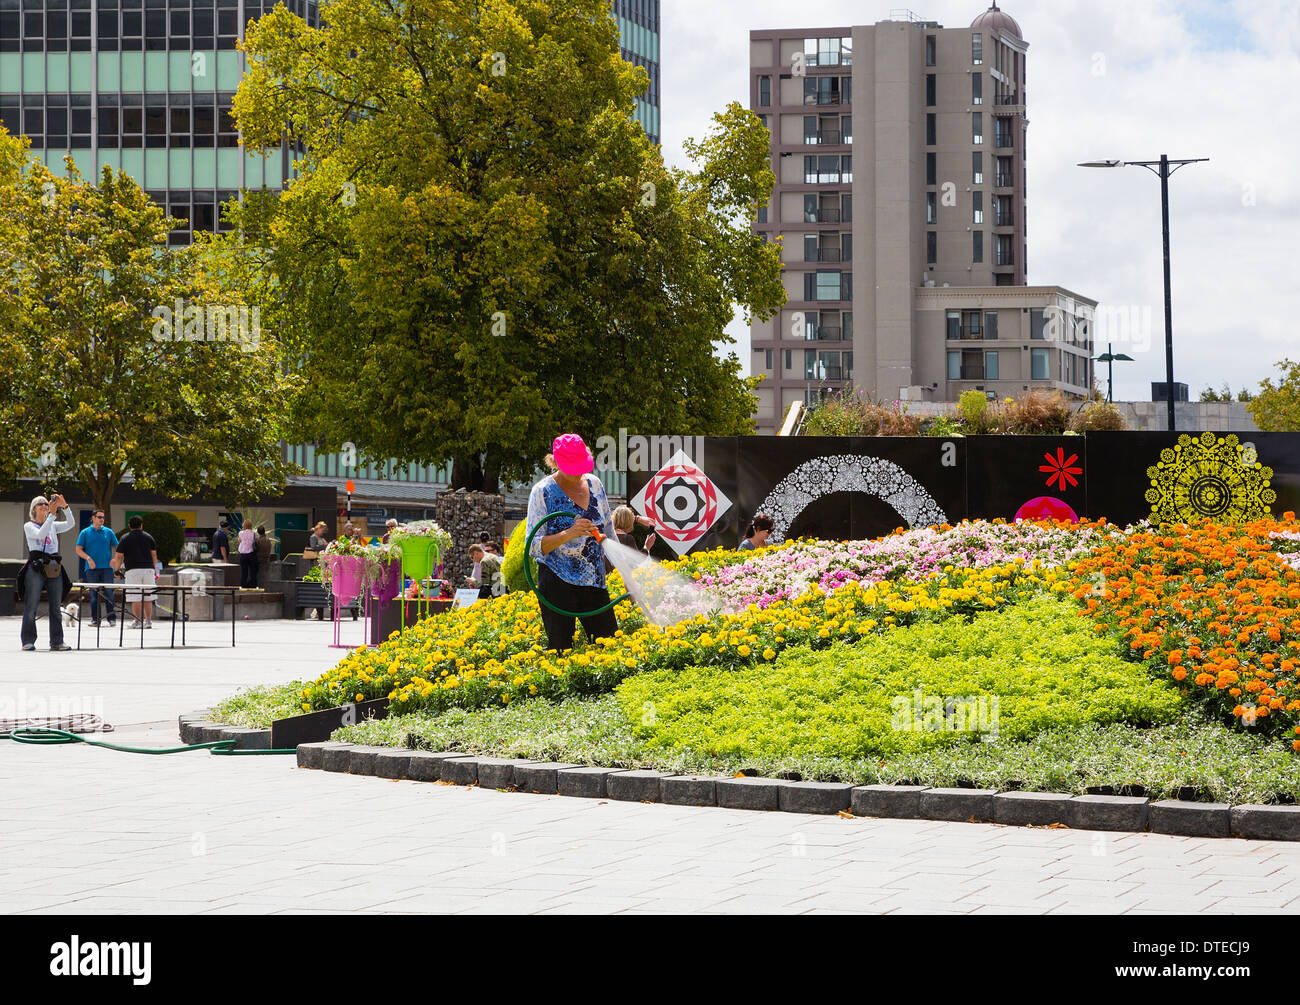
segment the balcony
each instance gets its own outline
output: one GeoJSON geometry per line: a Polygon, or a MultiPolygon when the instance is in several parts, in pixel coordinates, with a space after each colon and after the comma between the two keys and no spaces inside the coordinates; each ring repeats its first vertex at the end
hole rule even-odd
{"type": "Polygon", "coordinates": [[[808,328],[807,340],[822,341],[840,341],[842,336],[842,329],[839,327],[821,326],[812,326],[808,328]]]}
{"type": "Polygon", "coordinates": [[[1017,94],[997,94],[994,101],[995,105],[1002,106],[1018,106],[1022,104],[1021,100],[1017,94]]]}
{"type": "Polygon", "coordinates": [[[995,214],[993,226],[997,227],[1014,227],[1014,214],[1009,211],[995,214]]]}
{"type": "Polygon", "coordinates": [[[994,186],[998,188],[1014,188],[1014,177],[1011,173],[1004,174],[1000,173],[995,175],[994,186]]]}
{"type": "Polygon", "coordinates": [[[805,255],[805,261],[828,262],[841,262],[842,249],[836,248],[819,248],[814,252],[810,250],[806,250],[805,255]]]}
{"type": "Polygon", "coordinates": [[[814,133],[805,135],[804,143],[810,145],[817,144],[840,144],[848,141],[842,137],[842,131],[838,129],[820,129],[814,133]]]}
{"type": "Polygon", "coordinates": [[[841,92],[837,91],[819,91],[812,95],[805,95],[804,105],[809,105],[813,104],[820,105],[836,105],[841,104],[841,92]]]}
{"type": "Polygon", "coordinates": [[[960,380],[981,380],[985,379],[985,368],[983,364],[973,364],[971,365],[963,365],[960,369],[960,380]]]}
{"type": "Polygon", "coordinates": [[[841,222],[840,208],[834,209],[821,209],[809,212],[805,210],[805,222],[828,223],[837,223],[841,222]]]}
{"type": "Polygon", "coordinates": [[[994,263],[994,268],[1009,268],[1014,267],[1014,253],[1008,253],[1004,255],[1000,254],[996,256],[994,263]]]}
{"type": "Polygon", "coordinates": [[[1008,149],[1013,148],[1013,140],[1011,134],[998,134],[995,138],[995,147],[1002,149],[1008,149]]]}
{"type": "Polygon", "coordinates": [[[984,340],[985,336],[981,330],[972,330],[963,326],[955,329],[949,329],[947,333],[947,339],[950,341],[969,341],[984,340]]]}

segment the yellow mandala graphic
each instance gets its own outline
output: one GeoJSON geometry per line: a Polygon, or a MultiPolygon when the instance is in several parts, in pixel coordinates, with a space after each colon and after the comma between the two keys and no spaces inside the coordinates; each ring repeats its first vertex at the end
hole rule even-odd
{"type": "Polygon", "coordinates": [[[1252,445],[1241,446],[1236,435],[1220,437],[1207,430],[1198,439],[1182,433],[1175,447],[1162,449],[1159,464],[1146,469],[1151,485],[1144,495],[1151,508],[1150,520],[1154,523],[1186,522],[1199,518],[1232,521],[1255,519],[1268,514],[1278,495],[1269,486],[1274,470],[1259,463],[1252,445]]]}

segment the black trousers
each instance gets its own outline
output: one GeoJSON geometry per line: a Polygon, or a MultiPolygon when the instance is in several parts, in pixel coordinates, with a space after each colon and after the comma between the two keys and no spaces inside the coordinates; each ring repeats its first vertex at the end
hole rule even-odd
{"type": "Polygon", "coordinates": [[[257,588],[258,560],[255,552],[241,553],[239,559],[241,578],[241,588],[252,589],[257,588]]]}
{"type": "MultiPolygon", "coordinates": [[[[559,578],[544,563],[538,563],[537,587],[542,597],[558,607],[575,612],[594,610],[608,604],[611,599],[607,589],[571,584],[559,578]]],[[[539,604],[549,648],[556,651],[572,648],[576,617],[559,614],[543,604],[539,604]]],[[[617,620],[611,608],[599,614],[580,618],[583,628],[590,640],[613,636],[617,629],[617,620]]]]}

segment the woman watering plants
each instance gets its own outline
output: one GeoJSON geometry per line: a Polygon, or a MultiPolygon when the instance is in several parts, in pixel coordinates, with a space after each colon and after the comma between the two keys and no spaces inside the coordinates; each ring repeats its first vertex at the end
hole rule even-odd
{"type": "MultiPolygon", "coordinates": [[[[553,473],[536,484],[530,493],[527,525],[534,528],[547,514],[556,513],[533,538],[529,556],[538,561],[537,588],[540,595],[555,606],[576,613],[598,610],[610,603],[605,577],[604,554],[595,534],[613,535],[617,532],[603,485],[593,473],[594,459],[580,436],[565,433],[553,440],[553,451],[545,460],[553,473]]],[[[562,651],[572,647],[575,618],[539,604],[549,648],[562,651]]],[[[581,617],[583,628],[591,640],[613,635],[618,627],[612,608],[600,613],[581,617]]]]}

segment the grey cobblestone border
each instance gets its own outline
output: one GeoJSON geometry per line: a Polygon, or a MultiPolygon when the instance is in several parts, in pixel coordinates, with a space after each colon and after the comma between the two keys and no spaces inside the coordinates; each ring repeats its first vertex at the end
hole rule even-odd
{"type": "MultiPolygon", "coordinates": [[[[1131,797],[892,785],[857,785],[753,777],[682,775],[645,769],[622,769],[509,759],[452,752],[413,751],[329,741],[298,746],[297,766],[355,774],[589,798],[820,814],[847,813],[851,815],[1038,826],[1066,826],[1076,829],[1159,833],[1195,837],[1233,837],[1263,840],[1300,841],[1300,805],[1236,805],[1131,797]]],[[[180,716],[180,737],[187,744],[234,738],[240,749],[269,749],[270,731],[216,724],[197,715],[180,716]]]]}

